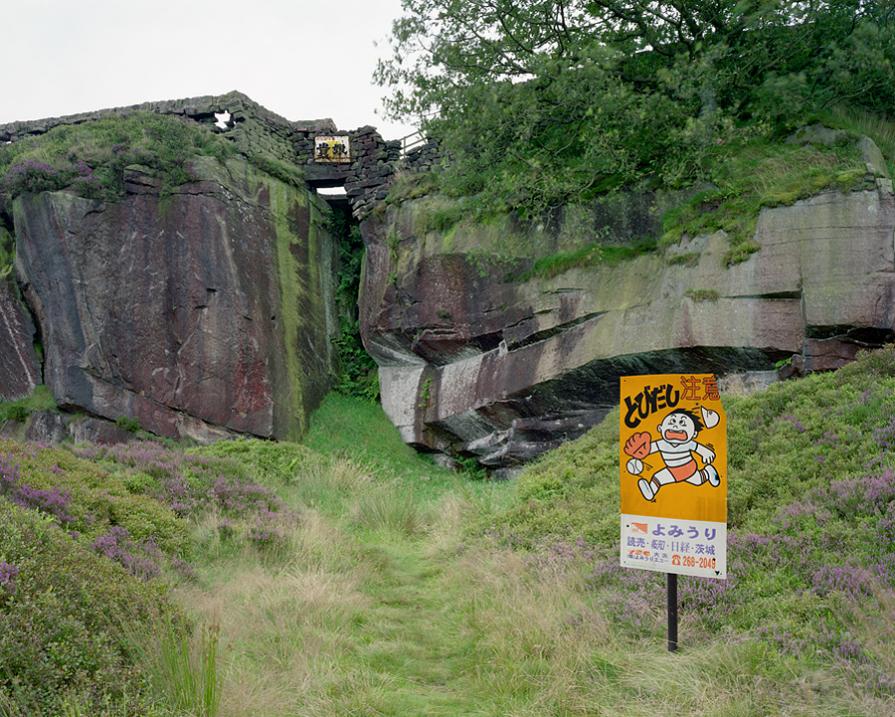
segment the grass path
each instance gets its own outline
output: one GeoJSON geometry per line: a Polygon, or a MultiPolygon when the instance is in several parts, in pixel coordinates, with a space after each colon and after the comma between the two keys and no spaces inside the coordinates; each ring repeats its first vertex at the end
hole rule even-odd
{"type": "Polygon", "coordinates": [[[362,589],[373,600],[369,616],[359,636],[360,646],[356,657],[390,686],[391,698],[386,714],[405,715],[409,714],[442,715],[470,714],[469,692],[462,688],[462,674],[470,648],[470,640],[457,607],[451,603],[451,591],[446,589],[444,572],[433,558],[426,555],[426,539],[412,539],[399,542],[382,543],[371,548],[381,569],[371,576],[362,589]]]}
{"type": "Polygon", "coordinates": [[[204,567],[202,586],[181,590],[180,597],[185,606],[222,625],[224,715],[261,714],[344,715],[484,715],[487,698],[476,693],[469,671],[475,663],[476,635],[470,627],[461,585],[456,582],[457,568],[431,528],[411,535],[388,528],[370,529],[353,525],[351,502],[357,498],[347,494],[342,516],[307,515],[297,528],[288,555],[263,566],[247,552],[219,556],[204,567]],[[279,689],[275,700],[269,692],[261,702],[264,712],[256,711],[265,685],[291,683],[302,689],[279,689]]]}
{"type": "Polygon", "coordinates": [[[397,715],[486,715],[488,698],[477,694],[470,671],[476,664],[476,633],[470,626],[465,584],[457,579],[457,558],[462,514],[476,504],[503,500],[510,486],[472,482],[424,461],[390,432],[383,432],[378,406],[370,407],[370,416],[325,405],[307,442],[319,459],[297,469],[297,479],[276,489],[298,517],[288,544],[266,559],[244,547],[233,550],[220,540],[215,522],[200,527],[198,540],[203,546],[199,584],[179,589],[179,600],[192,612],[221,626],[223,715],[397,715]]]}

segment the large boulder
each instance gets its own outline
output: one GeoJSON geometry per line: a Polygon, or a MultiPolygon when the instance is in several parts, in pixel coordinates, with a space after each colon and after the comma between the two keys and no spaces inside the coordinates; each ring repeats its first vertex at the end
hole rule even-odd
{"type": "MultiPolygon", "coordinates": [[[[438,199],[428,198],[394,206],[367,219],[361,226],[368,249],[362,291],[362,330],[366,346],[379,363],[383,406],[406,440],[424,449],[474,455],[487,465],[506,465],[525,460],[589,428],[618,402],[618,375],[682,370],[730,373],[772,370],[776,361],[795,355],[804,370],[832,368],[852,359],[857,348],[890,339],[895,322],[895,201],[889,180],[879,179],[876,190],[825,193],[790,206],[762,210],[755,237],[761,248],[744,262],[726,268],[724,257],[730,246],[724,232],[692,238],[666,253],[648,252],[620,261],[577,261],[533,264],[524,247],[547,246],[569,258],[569,247],[613,235],[613,227],[592,216],[569,213],[553,227],[522,227],[507,217],[480,224],[464,220],[447,230],[437,227],[438,199]]],[[[638,232],[658,220],[659,210],[639,214],[638,232]]]]}
{"type": "Polygon", "coordinates": [[[225,166],[210,158],[197,158],[191,167],[195,180],[170,191],[141,166],[128,169],[125,196],[118,202],[100,202],[63,191],[19,196],[13,203],[17,277],[41,329],[45,353],[44,378],[59,405],[104,418],[132,417],[144,428],[160,435],[207,440],[236,432],[265,437],[296,438],[329,386],[333,358],[331,338],[336,329],[333,304],[334,243],[326,230],[329,207],[306,188],[291,186],[256,169],[244,159],[230,159],[225,166]]]}

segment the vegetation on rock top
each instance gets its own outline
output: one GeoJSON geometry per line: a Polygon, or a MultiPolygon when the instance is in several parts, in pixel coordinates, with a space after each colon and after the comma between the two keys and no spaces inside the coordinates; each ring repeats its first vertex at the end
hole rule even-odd
{"type": "MultiPolygon", "coordinates": [[[[392,91],[388,103],[394,116],[419,120],[427,134],[438,141],[445,159],[440,171],[417,179],[398,178],[389,201],[398,202],[430,190],[460,199],[463,206],[453,217],[512,212],[523,218],[538,218],[556,207],[585,203],[612,190],[710,187],[666,216],[665,245],[686,235],[723,229],[730,237],[727,265],[746,259],[757,247],[752,237],[760,208],[789,204],[827,189],[853,190],[862,186],[867,171],[852,142],[866,134],[879,145],[891,169],[895,157],[895,125],[889,118],[895,103],[895,26],[885,3],[851,1],[814,4],[795,2],[648,3],[535,0],[461,5],[443,0],[403,0],[404,15],[392,27],[393,56],[381,62],[375,78],[392,91]],[[841,146],[789,146],[784,140],[793,130],[817,122],[846,131],[841,146]]],[[[443,231],[453,215],[443,212],[436,222],[443,231]]]]}
{"type": "Polygon", "coordinates": [[[125,168],[134,165],[143,166],[158,176],[163,192],[169,192],[175,187],[191,180],[189,161],[196,156],[211,156],[222,162],[236,152],[231,144],[200,125],[180,118],[142,112],[126,117],[94,120],[83,124],[58,126],[41,135],[28,138],[0,147],[0,171],[3,193],[12,198],[22,193],[58,190],[69,187],[82,196],[100,199],[115,199],[123,194],[125,168]]]}
{"type": "Polygon", "coordinates": [[[895,106],[895,25],[885,3],[849,0],[819,4],[795,2],[646,3],[537,0],[462,5],[444,0],[403,0],[404,15],[393,24],[393,56],[380,63],[376,80],[393,90],[388,105],[395,116],[420,119],[450,159],[436,178],[444,191],[460,196],[476,196],[490,209],[518,208],[525,212],[587,200],[596,193],[641,183],[677,187],[710,180],[716,147],[754,141],[773,142],[839,105],[884,116],[895,106]]]}

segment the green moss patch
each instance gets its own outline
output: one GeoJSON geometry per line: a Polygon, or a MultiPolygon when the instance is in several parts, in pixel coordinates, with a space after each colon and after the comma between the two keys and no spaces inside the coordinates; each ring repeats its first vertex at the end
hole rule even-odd
{"type": "Polygon", "coordinates": [[[597,243],[590,244],[573,250],[560,252],[536,260],[531,268],[519,277],[520,282],[536,278],[550,279],[574,268],[585,268],[603,265],[612,267],[641,255],[655,251],[657,243],[649,238],[638,242],[622,245],[613,245],[597,243]]]}
{"type": "Polygon", "coordinates": [[[685,296],[696,302],[707,302],[705,301],[713,302],[719,299],[719,294],[716,290],[700,288],[701,289],[689,289],[685,292],[685,296]]]}

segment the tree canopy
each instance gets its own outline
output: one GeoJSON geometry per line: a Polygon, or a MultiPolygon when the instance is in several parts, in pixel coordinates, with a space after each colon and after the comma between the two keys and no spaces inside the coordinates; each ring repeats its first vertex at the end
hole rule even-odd
{"type": "Polygon", "coordinates": [[[442,184],[451,193],[489,197],[493,204],[542,207],[583,198],[616,187],[644,181],[675,187],[702,179],[712,148],[731,142],[778,136],[839,106],[886,116],[895,112],[895,3],[846,0],[796,2],[783,0],[679,0],[675,2],[563,0],[403,0],[404,13],[393,25],[391,56],[380,62],[375,79],[391,90],[387,102],[392,115],[417,119],[451,157],[442,184]]]}

